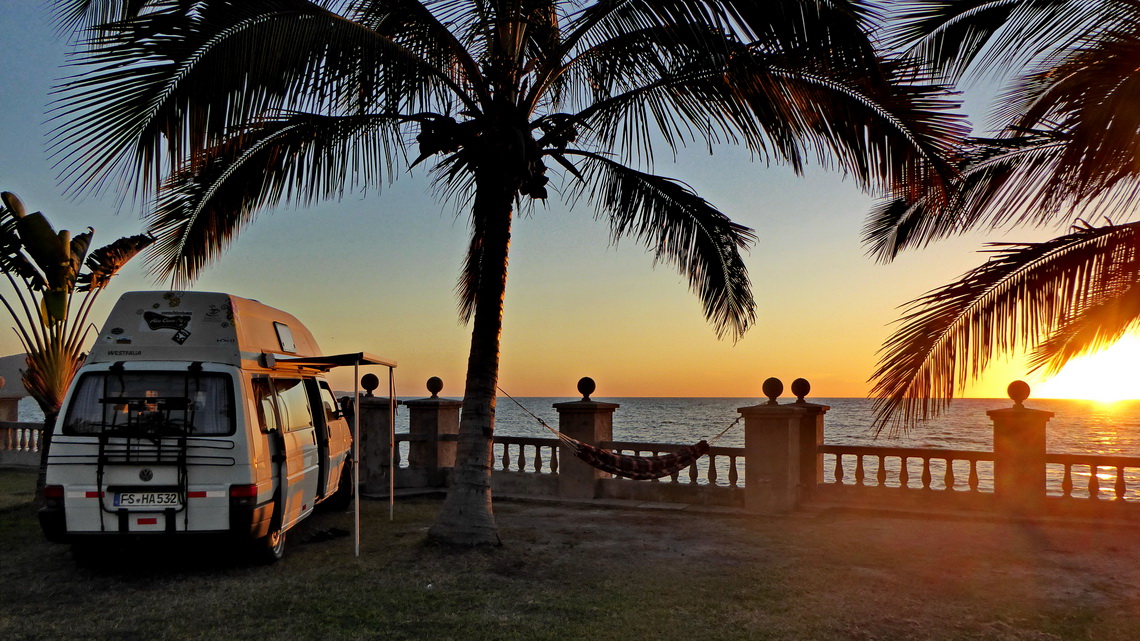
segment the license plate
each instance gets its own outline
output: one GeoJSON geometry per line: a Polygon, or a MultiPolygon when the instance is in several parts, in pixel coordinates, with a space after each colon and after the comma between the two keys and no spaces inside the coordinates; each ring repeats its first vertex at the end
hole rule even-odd
{"type": "Polygon", "coordinates": [[[113,502],[115,507],[152,507],[157,508],[180,507],[181,501],[177,492],[123,492],[114,494],[113,502]]]}

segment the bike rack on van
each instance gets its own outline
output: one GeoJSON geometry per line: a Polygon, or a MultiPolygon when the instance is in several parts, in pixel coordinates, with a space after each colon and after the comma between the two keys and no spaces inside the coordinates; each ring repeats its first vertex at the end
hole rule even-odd
{"type": "Polygon", "coordinates": [[[117,488],[104,488],[104,476],[107,466],[151,464],[165,466],[174,465],[177,470],[177,484],[174,488],[164,487],[147,488],[151,491],[175,491],[179,498],[179,507],[164,507],[166,532],[175,532],[175,513],[183,513],[184,528],[188,527],[188,470],[187,463],[188,435],[193,429],[193,405],[188,397],[136,397],[114,396],[100,399],[104,406],[103,428],[98,435],[99,450],[97,460],[97,490],[100,497],[100,528],[105,532],[104,513],[116,514],[118,521],[117,525],[120,532],[128,531],[129,510],[125,507],[111,508],[103,497],[117,488]],[[186,420],[180,421],[171,415],[176,412],[183,412],[186,420]],[[124,423],[116,422],[124,413],[126,418],[124,423]]]}

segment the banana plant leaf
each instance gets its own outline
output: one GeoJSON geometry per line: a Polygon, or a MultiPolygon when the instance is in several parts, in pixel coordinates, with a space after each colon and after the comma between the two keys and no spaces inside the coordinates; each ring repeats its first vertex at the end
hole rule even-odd
{"type": "Polygon", "coordinates": [[[17,216],[16,225],[17,231],[24,249],[40,270],[46,280],[48,289],[60,289],[66,281],[71,268],[70,234],[61,237],[41,212],[37,212],[21,217],[17,216]]]}
{"type": "Polygon", "coordinates": [[[78,291],[85,292],[101,288],[107,285],[109,280],[131,259],[155,240],[152,236],[141,234],[133,236],[121,238],[108,245],[99,248],[91,252],[86,261],[87,272],[80,274],[78,278],[78,291]]]}

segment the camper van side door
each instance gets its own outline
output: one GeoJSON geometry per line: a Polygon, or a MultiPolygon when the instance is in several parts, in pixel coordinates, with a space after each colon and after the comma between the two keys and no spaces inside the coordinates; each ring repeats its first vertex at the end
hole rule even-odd
{"type": "Polygon", "coordinates": [[[284,528],[288,529],[312,510],[316,503],[319,480],[319,455],[314,420],[307,393],[302,378],[272,378],[277,397],[278,409],[285,448],[286,465],[285,510],[284,528]]]}
{"type": "Polygon", "coordinates": [[[314,413],[323,414],[323,420],[320,424],[323,433],[318,434],[322,451],[322,493],[326,496],[339,485],[342,478],[342,470],[351,448],[352,438],[347,422],[339,410],[339,405],[326,380],[313,380],[314,413]]]}
{"type": "Polygon", "coordinates": [[[272,472],[275,486],[274,499],[275,503],[272,530],[284,530],[284,526],[287,506],[286,502],[288,485],[287,480],[292,474],[289,468],[290,461],[287,455],[284,434],[279,416],[277,397],[271,380],[267,378],[255,378],[250,382],[256,399],[258,420],[261,431],[267,435],[272,463],[272,472]]]}

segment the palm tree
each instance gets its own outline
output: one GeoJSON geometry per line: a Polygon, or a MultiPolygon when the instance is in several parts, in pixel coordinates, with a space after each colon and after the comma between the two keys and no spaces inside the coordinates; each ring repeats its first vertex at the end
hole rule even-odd
{"type": "Polygon", "coordinates": [[[739,338],[754,321],[754,302],[741,252],[753,239],[752,231],[732,221],[682,183],[652,173],[653,151],[696,145],[741,144],[759,158],[785,162],[798,170],[814,157],[851,175],[866,188],[918,197],[939,191],[955,170],[949,153],[963,132],[942,87],[930,84],[912,68],[881,57],[869,35],[875,17],[874,4],[848,0],[696,1],[263,0],[259,1],[58,0],[66,25],[90,25],[80,73],[67,81],[57,143],[63,154],[65,182],[94,190],[117,178],[156,199],[149,228],[159,239],[148,255],[154,270],[176,282],[193,280],[262,209],[290,200],[307,203],[340,195],[428,161],[440,194],[470,206],[470,243],[457,287],[461,316],[472,329],[456,469],[432,539],[462,544],[498,543],[489,487],[501,326],[512,216],[555,191],[570,203],[584,203],[609,223],[613,238],[633,237],[687,277],[717,335],[739,338]]]}
{"type": "Polygon", "coordinates": [[[1069,232],[1046,242],[992,244],[990,260],[957,280],[909,303],[900,326],[884,346],[874,385],[879,428],[904,429],[935,414],[998,353],[1030,348],[1030,367],[1056,373],[1073,357],[1111,344],[1140,323],[1140,222],[1134,222],[1140,200],[1140,113],[1135,106],[1140,84],[1140,0],[1011,0],[1004,2],[915,0],[903,2],[895,37],[909,54],[945,74],[945,79],[993,80],[985,73],[996,68],[1017,71],[996,99],[997,135],[971,140],[951,197],[944,200],[894,198],[881,203],[866,227],[866,239],[879,259],[890,260],[902,250],[979,227],[1070,225],[1069,232]]]}
{"type": "Polygon", "coordinates": [[[73,237],[66,229],[57,232],[41,211],[28,214],[22,201],[10,191],[0,194],[0,268],[11,285],[12,293],[0,294],[0,300],[15,324],[14,328],[26,353],[26,369],[21,371],[22,382],[45,416],[40,442],[41,459],[36,494],[37,502],[41,500],[46,478],[46,464],[55,422],[69,385],[83,361],[85,343],[91,327],[87,319],[98,296],[123,265],[154,240],[146,235],[125,237],[88,253],[94,230],[90,227],[83,233],[73,237]],[[75,300],[77,293],[83,293],[82,299],[75,300]]]}

